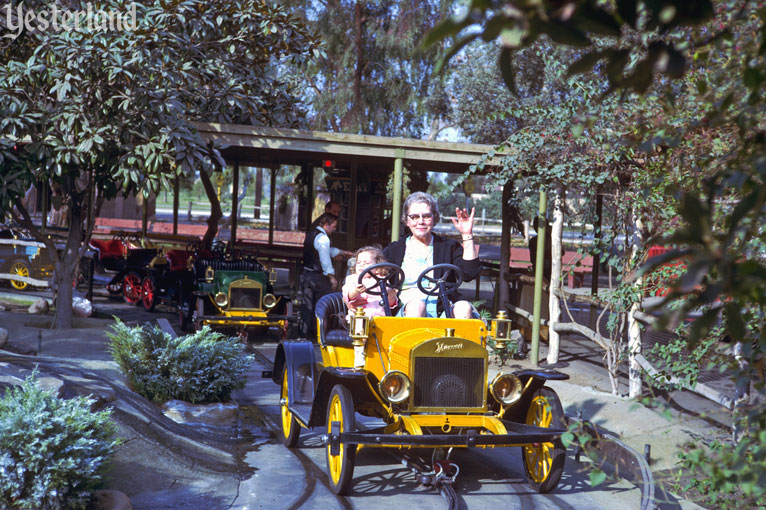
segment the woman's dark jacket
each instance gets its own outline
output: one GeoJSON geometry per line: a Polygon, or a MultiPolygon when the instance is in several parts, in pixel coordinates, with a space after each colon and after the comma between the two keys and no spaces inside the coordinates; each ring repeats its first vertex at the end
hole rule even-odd
{"type": "MultiPolygon", "coordinates": [[[[433,234],[433,261],[434,265],[447,263],[452,264],[458,267],[463,271],[463,281],[470,281],[476,278],[479,274],[481,270],[481,264],[478,258],[471,260],[463,260],[463,247],[458,241],[433,234]]],[[[383,251],[388,262],[401,266],[404,258],[406,245],[406,236],[386,246],[383,251]]],[[[453,302],[462,299],[456,290],[447,297],[453,302]]],[[[439,278],[443,275],[443,270],[437,270],[435,274],[428,275],[432,277],[439,278]]],[[[455,281],[453,276],[449,281],[455,281]]]]}

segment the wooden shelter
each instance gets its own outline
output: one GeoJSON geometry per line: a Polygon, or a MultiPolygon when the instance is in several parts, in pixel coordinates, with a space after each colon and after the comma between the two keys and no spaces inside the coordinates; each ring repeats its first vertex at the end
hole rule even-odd
{"type": "MultiPolygon", "coordinates": [[[[234,167],[234,181],[236,186],[240,166],[266,167],[271,169],[273,176],[283,164],[301,166],[304,183],[313,183],[314,168],[323,168],[331,170],[326,181],[329,195],[341,204],[340,227],[333,240],[335,245],[349,249],[373,242],[384,243],[399,237],[400,231],[399,217],[402,200],[402,168],[439,172],[462,173],[494,148],[489,145],[471,144],[288,129],[209,123],[198,123],[196,126],[203,138],[218,145],[226,162],[234,167]],[[394,174],[393,204],[387,205],[386,185],[390,173],[394,174]]],[[[312,221],[313,185],[305,185],[299,208],[299,228],[304,228],[312,221]]],[[[269,244],[273,244],[275,193],[276,179],[272,178],[269,244]]],[[[236,240],[236,222],[233,217],[231,239],[236,240]]]]}

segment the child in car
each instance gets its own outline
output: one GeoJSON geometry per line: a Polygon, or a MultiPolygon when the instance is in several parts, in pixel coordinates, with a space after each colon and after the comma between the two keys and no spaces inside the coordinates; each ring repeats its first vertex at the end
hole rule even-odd
{"type": "MultiPolygon", "coordinates": [[[[382,296],[370,294],[366,291],[375,286],[378,281],[370,275],[366,275],[362,283],[358,283],[358,277],[367,267],[386,261],[381,249],[375,246],[367,246],[357,250],[355,254],[356,263],[352,272],[346,277],[342,289],[343,299],[349,310],[349,315],[353,314],[354,310],[358,307],[364,308],[367,315],[372,317],[385,316],[385,309],[382,303],[382,296]]],[[[397,304],[397,290],[388,288],[388,299],[390,307],[394,308],[397,304]]],[[[377,274],[382,277],[386,275],[382,267],[377,274]]]]}

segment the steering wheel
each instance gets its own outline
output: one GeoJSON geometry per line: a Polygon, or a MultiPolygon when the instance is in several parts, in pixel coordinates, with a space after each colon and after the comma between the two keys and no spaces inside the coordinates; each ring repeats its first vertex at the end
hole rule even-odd
{"type": "Polygon", "coordinates": [[[367,293],[378,296],[383,294],[381,282],[384,282],[385,287],[390,288],[399,289],[404,281],[404,272],[398,265],[386,262],[370,265],[362,271],[358,278],[358,283],[363,285],[363,279],[368,276],[375,280],[375,284],[366,290],[367,293]],[[388,269],[388,274],[380,275],[375,272],[376,269],[388,269]]]}
{"type": "Polygon", "coordinates": [[[429,296],[438,296],[445,314],[447,318],[453,318],[452,307],[448,295],[457,289],[461,284],[463,280],[463,274],[460,268],[451,264],[438,264],[424,270],[419,276],[417,280],[417,287],[423,293],[429,296]],[[428,276],[429,272],[430,273],[440,269],[443,271],[440,278],[428,276]],[[434,287],[428,288],[424,287],[424,282],[434,283],[434,287]],[[454,281],[449,281],[449,277],[453,277],[454,281]]]}
{"type": "Polygon", "coordinates": [[[463,278],[463,274],[460,268],[454,265],[445,263],[432,266],[423,271],[419,276],[417,280],[417,287],[423,293],[429,296],[438,296],[441,289],[443,288],[446,294],[453,292],[462,284],[463,278]],[[434,272],[439,269],[443,269],[443,275],[439,278],[428,276],[429,273],[434,272]],[[435,285],[434,287],[428,288],[424,286],[424,281],[435,285]],[[454,281],[449,281],[449,277],[454,275],[454,281]]]}
{"type": "Polygon", "coordinates": [[[202,250],[204,246],[201,240],[196,240],[190,242],[186,244],[185,250],[189,252],[197,253],[201,250],[202,250]]]}
{"type": "Polygon", "coordinates": [[[386,262],[370,265],[362,271],[358,278],[358,283],[362,284],[365,277],[369,276],[375,280],[375,285],[365,290],[370,294],[376,296],[381,296],[381,303],[385,311],[386,316],[391,316],[392,314],[388,296],[388,289],[392,288],[398,291],[401,287],[404,280],[404,272],[399,266],[386,262]],[[389,270],[383,275],[378,275],[375,271],[379,269],[384,269],[389,270]]]}
{"type": "Polygon", "coordinates": [[[218,240],[214,240],[211,247],[211,252],[218,258],[225,260],[231,260],[233,257],[233,252],[231,244],[223,241],[218,240]]]}

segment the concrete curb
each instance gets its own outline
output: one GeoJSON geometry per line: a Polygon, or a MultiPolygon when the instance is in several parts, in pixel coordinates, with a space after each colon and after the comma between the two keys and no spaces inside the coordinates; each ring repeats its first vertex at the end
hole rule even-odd
{"type": "MultiPolygon", "coordinates": [[[[641,488],[641,503],[640,510],[653,510],[658,505],[655,496],[655,484],[652,472],[646,459],[632,448],[622,442],[616,437],[599,429],[598,425],[576,418],[566,416],[567,426],[571,429],[573,425],[595,439],[584,449],[594,453],[601,469],[605,472],[626,480],[641,488]]],[[[576,458],[579,457],[579,445],[575,453],[576,458]]]]}

